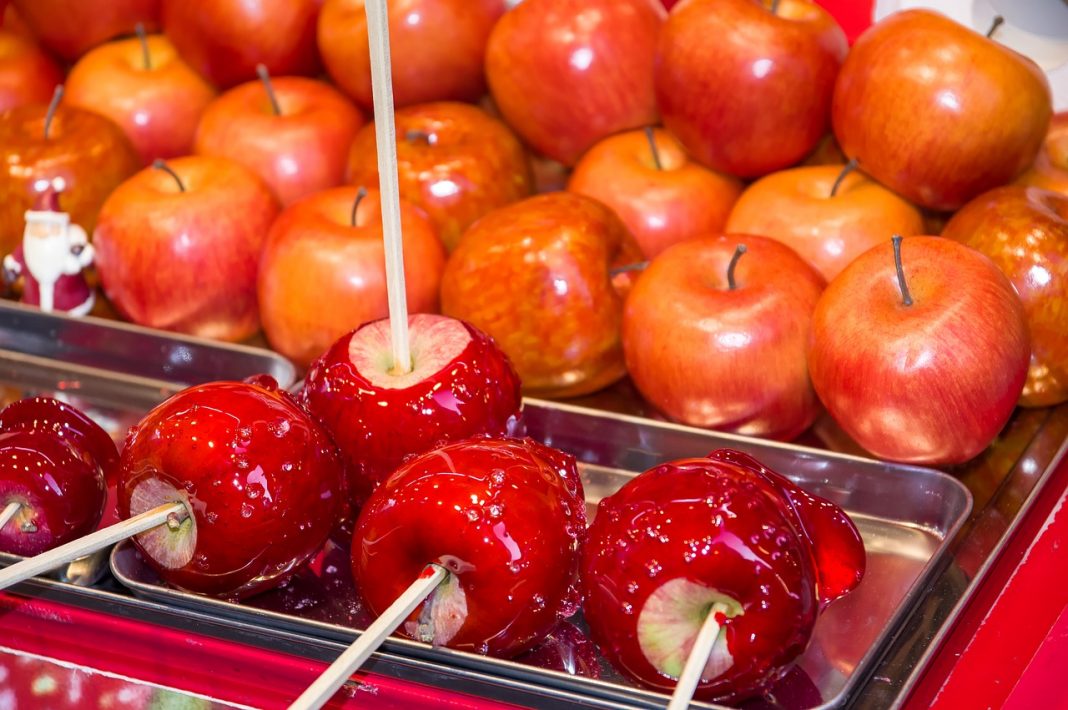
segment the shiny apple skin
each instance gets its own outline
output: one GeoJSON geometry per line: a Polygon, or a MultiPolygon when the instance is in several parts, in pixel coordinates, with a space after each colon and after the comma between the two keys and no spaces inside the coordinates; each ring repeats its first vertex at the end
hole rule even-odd
{"type": "Polygon", "coordinates": [[[1034,186],[1068,195],[1068,112],[1060,112],[1052,117],[1046,138],[1031,168],[1017,180],[1018,184],[1034,186]]]}
{"type": "Polygon", "coordinates": [[[76,449],[89,455],[101,468],[109,482],[115,477],[119,454],[114,441],[109,434],[94,421],[74,406],[50,397],[37,396],[16,400],[0,411],[0,432],[21,431],[46,433],[57,439],[65,441],[76,449]]]}
{"type": "Polygon", "coordinates": [[[714,170],[743,177],[755,177],[793,165],[813,150],[829,127],[831,98],[837,73],[848,50],[845,34],[830,14],[815,4],[794,0],[783,0],[776,15],[755,0],[690,0],[673,8],[660,36],[656,62],[656,95],[665,126],[674,133],[695,159],[714,170]]]}
{"type": "Polygon", "coordinates": [[[30,104],[47,104],[50,100],[55,87],[63,81],[63,72],[55,61],[31,40],[3,28],[0,32],[0,113],[15,107],[30,104]]]}
{"type": "Polygon", "coordinates": [[[658,169],[644,131],[631,131],[607,137],[588,150],[576,165],[569,180],[567,189],[599,200],[615,211],[633,235],[647,258],[653,258],[673,244],[696,235],[722,231],[731,208],[742,192],[742,185],[737,179],[710,170],[691,160],[675,137],[661,129],[654,129],[654,136],[660,163],[658,169]]]}
{"type": "Polygon", "coordinates": [[[201,115],[216,94],[215,89],[179,58],[173,46],[164,35],[147,36],[150,68],[145,68],[141,44],[137,39],[121,40],[96,47],[83,56],[72,69],[65,86],[65,99],[69,104],[105,115],[122,128],[146,164],[157,158],[167,159],[192,153],[195,131],[201,115]]]}
{"type": "Polygon", "coordinates": [[[847,434],[871,453],[883,459],[927,465],[946,465],[966,462],[981,452],[1001,430],[1017,403],[1026,379],[1031,350],[1025,310],[1010,281],[989,258],[952,240],[927,236],[904,238],[901,248],[904,275],[914,303],[905,307],[898,285],[890,239],[857,258],[829,285],[814,311],[808,354],[810,377],[823,405],[847,434]]]}
{"type": "Polygon", "coordinates": [[[216,86],[225,89],[256,78],[256,64],[263,63],[272,75],[314,75],[320,67],[316,46],[315,28],[321,0],[214,0],[210,2],[190,2],[186,0],[159,0],[161,4],[162,27],[183,59],[194,69],[216,86]]]}
{"type": "Polygon", "coordinates": [[[275,387],[236,382],[213,382],[183,390],[149,412],[141,422],[130,430],[120,462],[118,511],[123,518],[129,517],[132,491],[146,479],[158,479],[174,487],[195,519],[197,538],[193,558],[181,568],[168,569],[146,554],[146,559],[167,583],[192,591],[216,596],[245,597],[278,585],[319,550],[338,519],[342,500],[342,471],[337,451],[328,434],[284,392],[275,387]]]}
{"type": "Polygon", "coordinates": [[[256,176],[235,162],[219,158],[188,156],[167,163],[182,179],[186,192],[181,192],[172,177],[164,171],[148,167],[118,187],[106,201],[94,237],[97,269],[106,294],[122,317],[142,325],[209,338],[238,341],[250,336],[260,327],[255,287],[260,256],[269,229],[280,208],[266,185],[256,176]]]}
{"type": "MultiPolygon", "coordinates": [[[[529,196],[532,192],[532,173],[525,149],[508,127],[476,107],[456,102],[439,102],[400,109],[395,114],[400,195],[427,212],[447,250],[454,249],[464,231],[478,218],[491,211],[529,196]],[[413,133],[425,134],[428,138],[410,136],[413,133]]],[[[376,186],[379,181],[375,127],[371,122],[358,131],[349,153],[347,182],[355,185],[376,186]]]]}
{"type": "Polygon", "coordinates": [[[1052,406],[1068,400],[1068,256],[1068,196],[1034,187],[1004,186],[983,194],[956,213],[946,226],[941,236],[956,240],[988,256],[1011,280],[1024,305],[1031,338],[1031,362],[1020,404],[1029,407],[1052,406]]]}
{"type": "Polygon", "coordinates": [[[66,60],[73,61],[91,48],[120,35],[133,34],[138,23],[142,23],[149,33],[159,28],[160,0],[81,0],[74,2],[67,0],[12,0],[12,5],[18,12],[20,17],[42,44],[66,60]]]}
{"type": "MultiPolygon", "coordinates": [[[[451,444],[424,454],[400,467],[375,493],[360,514],[352,546],[354,577],[370,609],[378,615],[415,580],[427,563],[437,562],[456,575],[466,596],[469,613],[461,629],[447,644],[450,648],[509,658],[530,649],[561,620],[573,614],[579,601],[575,587],[580,550],[586,527],[586,513],[582,487],[573,457],[529,440],[474,439],[451,444]]],[[[418,618],[418,607],[411,618],[418,618]]]]}
{"type": "MultiPolygon", "coordinates": [[[[258,299],[264,331],[272,347],[301,366],[307,366],[345,333],[367,322],[388,316],[381,205],[378,190],[368,190],[357,211],[355,226],[350,222],[358,187],[340,187],[305,197],[284,210],[271,226],[262,254],[257,281],[258,299]]],[[[439,289],[446,253],[431,223],[422,212],[404,200],[401,204],[406,295],[408,310],[413,313],[436,312],[439,308],[439,289]]]]}
{"type": "MultiPolygon", "coordinates": [[[[486,92],[483,70],[486,45],[492,28],[506,10],[504,0],[393,0],[388,6],[394,100],[397,108],[434,101],[476,101],[486,92]]],[[[317,30],[319,48],[327,71],[336,84],[362,108],[369,112],[373,109],[367,23],[363,0],[326,0],[319,16],[317,30]]]]}
{"type": "Polygon", "coordinates": [[[442,313],[465,320],[489,334],[510,357],[521,377],[525,393],[531,396],[574,396],[599,390],[624,376],[621,330],[623,299],[632,279],[628,273],[611,279],[609,269],[642,261],[641,249],[613,211],[593,199],[570,193],[556,193],[536,196],[489,213],[467,230],[447,263],[442,282],[442,313]]]}
{"type": "Polygon", "coordinates": [[[282,114],[275,115],[261,81],[252,81],[227,91],[212,102],[204,112],[196,132],[195,149],[196,154],[226,157],[241,163],[259,175],[272,189],[283,205],[289,205],[301,197],[342,184],[345,174],[347,151],[357,131],[364,122],[362,114],[338,91],[322,82],[301,77],[279,77],[271,80],[282,114]]]}
{"type": "MultiPolygon", "coordinates": [[[[387,388],[376,385],[352,363],[348,353],[354,331],[338,339],[309,367],[301,397],[304,406],[331,432],[345,459],[350,495],[355,508],[408,457],[418,455],[446,443],[480,434],[503,435],[512,431],[521,411],[520,379],[507,357],[485,333],[465,323],[471,339],[462,352],[437,373],[407,388],[387,388]]],[[[419,320],[441,317],[423,315],[409,317],[413,328],[420,327],[419,320]]]]}
{"type": "Polygon", "coordinates": [[[980,193],[1013,180],[1031,165],[1045,137],[1052,111],[1049,84],[1042,71],[1032,61],[939,14],[925,10],[900,11],[873,26],[856,41],[840,73],[833,98],[833,129],[846,156],[857,159],[863,171],[910,201],[935,210],[955,210],[980,193]]]}
{"type": "Polygon", "coordinates": [[[48,139],[44,137],[43,129],[47,106],[40,103],[16,108],[0,114],[0,250],[7,255],[22,243],[26,212],[34,205],[35,185],[38,180],[50,181],[61,177],[65,188],[58,198],[61,209],[71,215],[71,220],[91,234],[96,223],[99,210],[107,197],[119,184],[138,170],[141,162],[135,150],[120,128],[107,118],[81,109],[60,105],[53,119],[48,139]]]}
{"type": "Polygon", "coordinates": [[[872,247],[882,243],[895,234],[910,235],[925,233],[924,218],[918,208],[861,173],[854,171],[844,178],[835,196],[829,194],[844,165],[839,164],[794,168],[770,174],[750,185],[735,204],[726,223],[726,231],[764,235],[775,239],[794,249],[829,281],[855,258],[872,247]]]}
{"type": "Polygon", "coordinates": [[[570,166],[594,143],[612,133],[658,123],[658,111],[653,89],[653,65],[656,43],[666,12],[657,0],[584,0],[578,8],[572,0],[526,0],[503,15],[491,33],[486,54],[486,76],[491,92],[506,122],[536,151],[570,166]]]}
{"type": "Polygon", "coordinates": [[[680,242],[664,252],[640,275],[626,300],[623,323],[623,345],[628,372],[644,398],[672,419],[690,425],[750,435],[790,440],[809,427],[819,412],[819,403],[809,380],[806,363],[807,336],[812,313],[825,285],[823,278],[794,251],[772,239],[757,235],[707,235],[680,242]],[[739,258],[735,272],[736,288],[730,291],[726,277],[728,265],[739,243],[749,250],[739,258]]]}

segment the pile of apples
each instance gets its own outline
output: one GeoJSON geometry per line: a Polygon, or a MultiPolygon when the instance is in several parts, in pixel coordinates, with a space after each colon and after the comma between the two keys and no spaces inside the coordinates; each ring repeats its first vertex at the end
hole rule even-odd
{"type": "MultiPolygon", "coordinates": [[[[650,404],[677,422],[787,440],[807,429],[824,407],[858,444],[883,459],[943,465],[965,462],[989,445],[1016,406],[1049,406],[1068,400],[1068,342],[1063,304],[1068,292],[1068,117],[1052,116],[1049,84],[1032,61],[938,14],[919,10],[893,14],[864,32],[851,47],[832,15],[807,0],[522,0],[396,0],[389,9],[408,305],[413,313],[443,312],[479,327],[510,355],[527,394],[554,397],[586,395],[629,375],[650,404]]],[[[244,340],[262,328],[271,346],[304,367],[353,327],[387,315],[365,11],[359,0],[218,0],[209,6],[177,0],[10,0],[0,43],[0,248],[15,249],[36,180],[63,176],[62,207],[93,234],[102,289],[122,316],[144,325],[228,340],[244,340]],[[47,101],[61,79],[66,91],[46,128],[47,101]]]]}

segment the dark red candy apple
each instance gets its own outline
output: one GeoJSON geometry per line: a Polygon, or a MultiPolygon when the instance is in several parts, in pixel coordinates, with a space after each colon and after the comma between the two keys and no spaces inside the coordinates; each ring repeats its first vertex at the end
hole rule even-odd
{"type": "Polygon", "coordinates": [[[115,443],[110,434],[76,407],[54,398],[39,396],[21,399],[11,403],[0,412],[0,431],[37,431],[50,433],[54,436],[89,454],[102,469],[107,479],[111,480],[116,473],[119,456],[115,443]]]}
{"type": "Polygon", "coordinates": [[[327,433],[268,377],[251,382],[214,382],[185,389],[155,408],[129,433],[120,461],[119,512],[125,518],[164,504],[179,502],[186,506],[187,515],[135,537],[135,541],[151,566],[170,584],[196,592],[229,597],[245,597],[281,583],[319,549],[338,520],[342,501],[342,468],[335,448],[327,433]]]}
{"type": "Polygon", "coordinates": [[[420,454],[442,444],[480,434],[507,434],[513,428],[521,409],[520,381],[508,359],[488,335],[460,320],[422,313],[408,318],[413,370],[409,374],[393,375],[389,319],[373,321],[340,338],[310,367],[301,396],[306,407],[331,432],[345,459],[351,500],[358,506],[376,486],[409,456],[420,454]]]}
{"type": "Polygon", "coordinates": [[[514,656],[531,648],[577,607],[576,575],[587,512],[574,457],[529,440],[477,438],[454,443],[421,455],[399,468],[376,490],[360,513],[352,546],[354,576],[368,606],[376,614],[382,613],[420,574],[427,564],[437,563],[450,574],[400,628],[403,633],[424,642],[501,657],[514,656]]]}
{"type": "Polygon", "coordinates": [[[695,696],[707,700],[732,703],[763,692],[783,676],[808,644],[819,610],[859,584],[865,565],[865,553],[859,533],[846,514],[833,503],[807,493],[743,453],[720,449],[707,457],[672,461],[648,470],[599,503],[597,515],[589,531],[582,562],[584,614],[595,642],[615,667],[638,682],[665,691],[672,690],[708,613],[717,614],[721,628],[695,696]]]}
{"type": "Polygon", "coordinates": [[[529,652],[515,660],[523,664],[589,678],[598,678],[601,674],[599,654],[594,644],[583,631],[570,622],[565,621],[560,624],[529,652]]]}

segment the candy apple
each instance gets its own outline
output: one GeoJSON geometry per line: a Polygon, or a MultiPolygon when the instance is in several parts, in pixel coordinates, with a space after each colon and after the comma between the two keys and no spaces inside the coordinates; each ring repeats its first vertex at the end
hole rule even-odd
{"type": "Polygon", "coordinates": [[[736,203],[726,223],[726,231],[769,236],[791,247],[829,281],[857,256],[895,234],[919,234],[925,231],[924,217],[917,208],[863,174],[854,171],[844,175],[841,164],[793,168],[768,175],[749,186],[736,203]]]}
{"type": "Polygon", "coordinates": [[[268,80],[250,82],[234,88],[215,99],[204,112],[196,132],[195,152],[202,155],[214,155],[236,160],[263,178],[283,204],[287,205],[306,195],[340,185],[344,177],[347,152],[355,134],[364,121],[362,115],[341,93],[324,83],[301,77],[282,77],[268,80]]]}
{"type": "Polygon", "coordinates": [[[202,112],[215,96],[216,91],[178,56],[169,40],[163,35],[147,36],[144,44],[138,39],[119,40],[96,47],[81,58],[72,69],[66,84],[66,100],[71,104],[107,116],[123,129],[147,164],[157,158],[171,158],[192,153],[194,134],[202,112]]]}
{"type": "Polygon", "coordinates": [[[99,425],[76,407],[51,397],[38,396],[21,399],[11,403],[0,412],[0,431],[22,431],[48,434],[53,438],[67,442],[72,447],[88,455],[102,470],[108,480],[112,480],[116,472],[119,455],[112,437],[99,425]]]}
{"type": "Polygon", "coordinates": [[[1068,112],[1054,114],[1044,143],[1038,154],[1032,167],[1019,178],[1017,183],[1035,186],[1068,195],[1068,112]]]}
{"type": "Polygon", "coordinates": [[[142,24],[149,32],[159,27],[159,0],[79,0],[75,3],[68,0],[12,0],[12,5],[18,12],[20,17],[43,45],[63,58],[72,61],[93,47],[117,36],[133,33],[138,23],[142,24]]]}
{"type": "Polygon", "coordinates": [[[600,655],[596,647],[584,632],[572,623],[563,621],[536,646],[529,652],[515,659],[519,663],[545,669],[558,671],[587,678],[598,678],[602,675],[600,655]]]}
{"type": "Polygon", "coordinates": [[[14,107],[29,104],[48,104],[56,86],[62,82],[63,76],[62,70],[48,54],[29,39],[4,29],[0,33],[0,113],[14,107]]]}
{"type": "Polygon", "coordinates": [[[405,374],[394,374],[388,318],[368,323],[337,340],[309,369],[301,397],[305,406],[331,432],[346,461],[350,494],[357,505],[409,456],[425,452],[444,443],[481,434],[502,435],[511,432],[518,420],[521,404],[519,379],[506,356],[487,335],[466,323],[439,315],[419,314],[408,317],[413,371],[405,374]]]}
{"type": "Polygon", "coordinates": [[[62,210],[70,214],[71,221],[91,233],[104,200],[124,180],[137,171],[141,160],[121,129],[109,119],[94,113],[60,104],[51,120],[46,122],[47,106],[34,104],[16,108],[0,114],[0,250],[9,254],[21,243],[25,221],[24,214],[33,205],[37,192],[60,179],[64,185],[58,201],[62,210]]]}
{"type": "Polygon", "coordinates": [[[508,11],[494,27],[486,51],[486,77],[496,103],[508,124],[534,149],[565,164],[572,166],[586,149],[608,134],[657,123],[657,109],[653,89],[653,59],[658,35],[666,13],[657,0],[583,0],[577,4],[571,0],[526,0],[508,11]]]}
{"type": "Polygon", "coordinates": [[[263,63],[272,74],[314,75],[320,67],[316,47],[315,28],[321,0],[214,0],[206,3],[183,0],[159,0],[161,4],[162,27],[183,59],[193,68],[218,87],[227,88],[255,78],[257,65],[263,63]]]}
{"type": "Polygon", "coordinates": [[[256,296],[256,276],[261,250],[279,206],[263,181],[237,163],[221,158],[192,156],[174,160],[161,169],[147,168],[119,186],[103,206],[94,238],[97,268],[105,292],[122,316],[141,325],[236,342],[249,336],[260,327],[256,296]]]}
{"type": "MultiPolygon", "coordinates": [[[[388,314],[381,205],[377,190],[359,192],[356,187],[339,187],[309,196],[285,209],[271,227],[261,256],[257,282],[259,307],[264,330],[272,347],[305,367],[343,335],[365,322],[382,318],[388,314]]],[[[410,312],[437,312],[440,282],[446,254],[430,222],[422,212],[402,200],[401,210],[407,302],[410,312]]]]}
{"type": "Polygon", "coordinates": [[[858,39],[843,66],[835,88],[832,112],[834,131],[846,156],[857,159],[864,172],[909,200],[936,210],[954,210],[980,193],[1013,180],[1032,164],[1045,136],[1051,116],[1051,92],[1045,75],[1031,60],[939,14],[925,9],[897,12],[873,26],[858,39]]]}
{"type": "Polygon", "coordinates": [[[900,242],[900,265],[895,267],[895,250],[890,243],[872,248],[853,261],[828,285],[813,314],[808,356],[810,375],[816,391],[829,413],[856,442],[880,458],[919,464],[944,465],[960,463],[975,457],[993,440],[1010,416],[1025,384],[1031,351],[1024,307],[1011,282],[987,256],[952,240],[935,237],[910,237],[900,242]]]}
{"type": "Polygon", "coordinates": [[[638,279],[626,300],[623,322],[623,345],[627,368],[635,385],[647,400],[671,418],[687,424],[751,435],[793,439],[811,424],[820,408],[808,376],[805,358],[810,318],[825,283],[818,273],[791,249],[766,236],[736,235],[698,237],[674,245],[654,259],[638,279]]]}
{"type": "Polygon", "coordinates": [[[976,198],[955,214],[941,235],[956,240],[985,254],[1008,276],[1023,302],[1031,339],[1031,362],[1020,403],[1025,406],[1052,406],[1068,400],[1068,321],[1062,305],[1068,302],[1068,196],[1039,188],[1015,185],[997,188],[976,198]]]}
{"type": "Polygon", "coordinates": [[[135,542],[151,566],[170,584],[199,593],[241,598],[280,584],[322,546],[340,513],[342,484],[341,464],[328,434],[267,377],[258,377],[257,383],[213,382],[183,390],[152,410],[129,434],[120,460],[119,513],[126,518],[169,503],[183,503],[186,514],[135,537],[135,542]]]}
{"type": "MultiPolygon", "coordinates": [[[[532,190],[531,170],[524,147],[506,126],[474,106],[450,101],[402,108],[395,113],[398,166],[401,196],[427,211],[447,249],[454,249],[462,234],[470,224],[489,211],[529,196],[532,190]]],[[[379,181],[375,127],[372,122],[358,132],[349,153],[347,182],[359,185],[376,185],[379,181]]]]}
{"type": "MultiPolygon", "coordinates": [[[[388,4],[388,15],[394,100],[397,107],[442,100],[477,101],[486,91],[483,69],[486,46],[491,29],[505,11],[505,0],[395,0],[388,4]]],[[[318,44],[326,70],[338,86],[364,109],[371,111],[373,107],[367,21],[363,0],[325,0],[318,21],[318,44]]]]}
{"type": "Polygon", "coordinates": [[[642,131],[632,131],[609,136],[592,147],[577,163],[568,183],[568,190],[598,199],[616,212],[633,235],[647,258],[652,258],[674,243],[699,234],[721,231],[732,206],[743,190],[738,179],[716,173],[692,161],[674,136],[660,129],[642,131]]]}
{"type": "Polygon", "coordinates": [[[719,449],[707,457],[672,461],[646,471],[600,502],[582,555],[584,614],[595,642],[615,667],[636,681],[662,691],[671,692],[707,615],[715,614],[720,627],[695,695],[699,699],[733,703],[761,693],[786,674],[795,658],[804,652],[820,609],[856,587],[864,574],[866,558],[860,535],[848,516],[832,502],[809,494],[743,453],[719,449]]]}
{"type": "Polygon", "coordinates": [[[830,104],[836,76],[848,49],[846,36],[830,14],[815,4],[801,0],[783,0],[773,12],[756,0],[691,0],[673,9],[659,39],[655,74],[656,96],[665,126],[675,134],[694,158],[712,169],[744,177],[760,176],[795,164],[814,149],[829,127],[830,104]]]}
{"type": "Polygon", "coordinates": [[[370,609],[378,615],[417,578],[428,563],[438,563],[451,574],[400,628],[404,634],[428,643],[503,657],[513,656],[531,648],[564,618],[573,614],[577,607],[576,572],[586,521],[585,503],[574,457],[531,441],[476,438],[428,452],[403,465],[376,491],[361,512],[353,541],[353,575],[370,609]]]}
{"type": "Polygon", "coordinates": [[[605,387],[625,375],[620,334],[623,298],[632,278],[628,273],[612,278],[608,270],[641,262],[640,248],[616,215],[594,199],[570,193],[556,193],[536,196],[489,213],[469,228],[447,263],[442,282],[442,312],[469,322],[491,335],[516,365],[527,394],[542,396],[576,396],[605,387]]]}

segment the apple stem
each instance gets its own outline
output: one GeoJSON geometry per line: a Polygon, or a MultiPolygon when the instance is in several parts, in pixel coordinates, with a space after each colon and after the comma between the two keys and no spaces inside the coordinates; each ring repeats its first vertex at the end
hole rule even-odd
{"type": "Polygon", "coordinates": [[[648,142],[655,166],[658,171],[662,171],[663,169],[656,143],[654,129],[652,126],[646,126],[644,130],[646,138],[648,142]]]}
{"type": "Polygon", "coordinates": [[[10,502],[0,513],[0,530],[2,530],[7,524],[18,512],[22,507],[19,502],[10,502]]]}
{"type": "Polygon", "coordinates": [[[43,134],[45,139],[49,138],[50,129],[56,112],[65,90],[63,85],[61,84],[56,86],[50,103],[48,107],[44,121],[43,134]]]}
{"type": "Polygon", "coordinates": [[[320,708],[327,703],[334,694],[370,656],[408,617],[450,574],[445,568],[435,564],[428,564],[419,576],[322,674],[289,706],[289,710],[310,710],[320,708]]]}
{"type": "Polygon", "coordinates": [[[366,188],[361,186],[357,191],[351,214],[351,226],[356,227],[357,225],[357,212],[361,202],[367,196],[367,192],[366,188]]]}
{"type": "Polygon", "coordinates": [[[737,286],[735,279],[735,272],[736,266],[740,258],[747,250],[746,244],[738,244],[728,265],[727,272],[728,290],[735,290],[737,286]]]}
{"type": "Polygon", "coordinates": [[[909,306],[913,305],[913,300],[909,291],[904,275],[901,254],[901,243],[903,239],[901,235],[894,235],[892,238],[894,257],[897,277],[904,305],[909,306]]]}
{"type": "Polygon", "coordinates": [[[858,162],[856,158],[853,158],[845,165],[833,183],[830,193],[830,197],[835,197],[844,179],[858,167],[858,162]]]}
{"type": "Polygon", "coordinates": [[[609,270],[609,276],[613,278],[622,274],[638,271],[641,271],[648,267],[650,261],[641,261],[613,268],[609,270]]]}
{"type": "Polygon", "coordinates": [[[267,67],[261,63],[256,65],[256,72],[258,76],[263,84],[275,115],[281,115],[282,111],[276,97],[267,67]]]}
{"type": "Polygon", "coordinates": [[[717,616],[726,614],[729,610],[726,605],[717,602],[711,606],[688,656],[671,698],[667,706],[667,710],[683,710],[689,706],[701,678],[703,672],[720,634],[721,627],[717,616]]]}
{"type": "Polygon", "coordinates": [[[776,14],[781,0],[771,0],[770,11],[772,14],[776,14]]]}
{"type": "Polygon", "coordinates": [[[163,160],[158,158],[153,161],[153,168],[164,171],[173,177],[181,192],[185,192],[186,190],[184,184],[177,173],[163,160]]]}
{"type": "Polygon", "coordinates": [[[990,27],[986,33],[986,38],[991,38],[997,29],[1005,22],[1004,18],[1000,15],[996,15],[993,19],[990,27]]]}
{"type": "Polygon", "coordinates": [[[143,23],[138,22],[135,27],[135,31],[141,46],[143,58],[144,70],[151,70],[151,61],[146,32],[143,23]]]}

